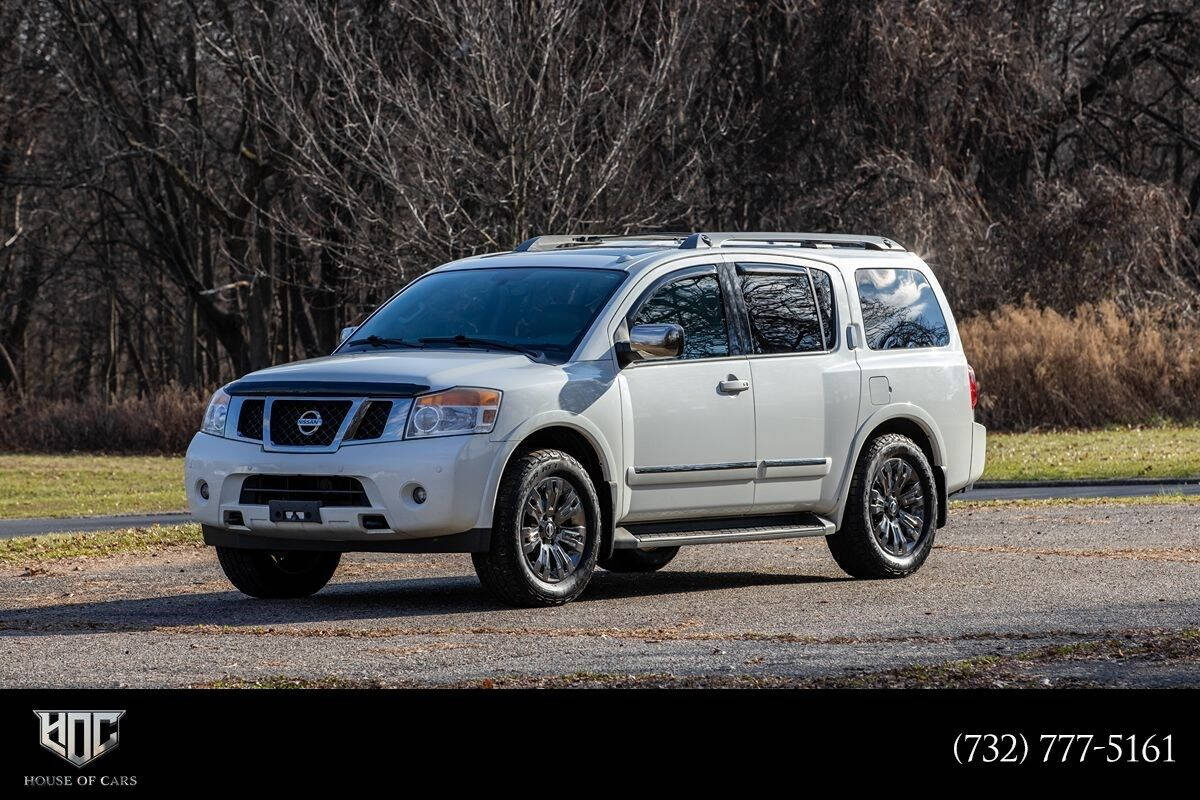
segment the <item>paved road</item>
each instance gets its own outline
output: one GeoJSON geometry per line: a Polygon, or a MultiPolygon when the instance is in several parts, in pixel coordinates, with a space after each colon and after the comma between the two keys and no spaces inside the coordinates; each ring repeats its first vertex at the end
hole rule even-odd
{"type": "MultiPolygon", "coordinates": [[[[961,509],[938,535],[937,547],[923,570],[902,581],[850,581],[833,564],[821,539],[687,548],[662,572],[639,577],[598,572],[584,598],[560,609],[518,610],[499,607],[483,593],[464,556],[347,555],[332,585],[303,601],[254,601],[230,590],[208,549],[188,548],[50,563],[45,573],[0,564],[0,686],[170,686],[286,678],[420,684],[586,674],[758,679],[799,681],[996,655],[1005,663],[1032,649],[1111,638],[1133,642],[1152,630],[1175,636],[1200,622],[1200,536],[1190,506],[961,509]]],[[[1200,658],[1186,633],[1171,657],[1066,659],[1047,664],[1012,661],[1027,678],[1144,685],[1200,685],[1200,658]]]]}

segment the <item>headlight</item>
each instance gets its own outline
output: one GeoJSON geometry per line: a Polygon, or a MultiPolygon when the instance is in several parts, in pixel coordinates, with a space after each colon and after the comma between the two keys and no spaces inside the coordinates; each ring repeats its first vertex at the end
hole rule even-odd
{"type": "Polygon", "coordinates": [[[501,392],[491,389],[457,387],[442,392],[417,397],[411,406],[405,436],[407,438],[414,438],[491,432],[496,420],[501,400],[501,392]]]}
{"type": "Polygon", "coordinates": [[[223,388],[217,390],[212,397],[205,412],[201,428],[202,432],[220,436],[224,436],[230,401],[230,397],[223,388]]]}

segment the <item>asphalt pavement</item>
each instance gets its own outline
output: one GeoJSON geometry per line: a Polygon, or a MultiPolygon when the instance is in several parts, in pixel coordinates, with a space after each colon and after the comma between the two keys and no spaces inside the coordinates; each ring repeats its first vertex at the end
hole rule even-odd
{"type": "Polygon", "coordinates": [[[852,580],[839,571],[821,539],[688,547],[659,574],[624,575],[598,571],[583,597],[561,608],[529,610],[501,607],[483,592],[464,555],[346,555],[331,585],[311,599],[261,602],[239,594],[227,583],[210,548],[188,547],[41,563],[0,565],[0,686],[172,686],[304,682],[314,685],[506,685],[584,681],[596,686],[643,681],[711,685],[737,680],[794,682],[839,680],[909,669],[894,681],[963,678],[991,685],[1199,685],[1200,539],[1191,505],[970,507],[954,510],[924,568],[904,580],[852,580]]]}

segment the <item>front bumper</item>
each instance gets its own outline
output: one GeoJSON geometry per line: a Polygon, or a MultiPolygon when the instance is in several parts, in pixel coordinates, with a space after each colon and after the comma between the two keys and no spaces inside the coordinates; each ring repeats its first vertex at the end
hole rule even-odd
{"type": "Polygon", "coordinates": [[[223,530],[251,541],[269,537],[284,545],[288,540],[336,542],[340,549],[369,549],[344,546],[352,542],[400,542],[488,529],[492,520],[483,502],[492,473],[503,453],[503,443],[490,441],[487,436],[469,435],[349,446],[330,453],[267,452],[258,444],[199,433],[190,444],[185,461],[185,487],[192,516],[208,529],[223,530]],[[354,477],[361,482],[370,506],[363,507],[322,506],[320,522],[271,522],[267,506],[241,503],[242,482],[254,474],[354,477]],[[426,489],[427,499],[422,505],[415,502],[411,492],[418,484],[426,489]],[[383,516],[385,528],[366,528],[364,517],[383,516]],[[243,525],[228,524],[229,512],[240,512],[243,525]],[[200,496],[200,481],[208,483],[208,500],[200,496]]]}

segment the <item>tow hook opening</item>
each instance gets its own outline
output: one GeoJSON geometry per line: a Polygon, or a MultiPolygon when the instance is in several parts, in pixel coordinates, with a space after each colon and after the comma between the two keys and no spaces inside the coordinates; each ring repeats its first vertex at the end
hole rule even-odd
{"type": "Polygon", "coordinates": [[[368,514],[361,516],[360,523],[363,529],[368,530],[379,530],[388,529],[388,524],[385,517],[379,514],[368,514]]]}

